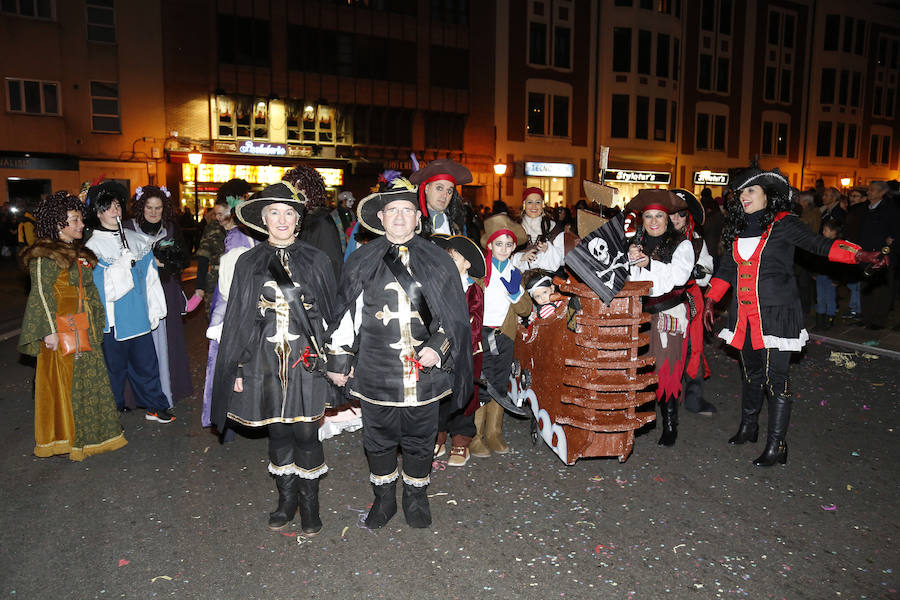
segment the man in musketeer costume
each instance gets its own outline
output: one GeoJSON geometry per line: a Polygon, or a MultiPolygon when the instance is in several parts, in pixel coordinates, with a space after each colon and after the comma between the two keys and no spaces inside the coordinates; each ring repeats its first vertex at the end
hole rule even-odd
{"type": "Polygon", "coordinates": [[[372,194],[359,203],[358,218],[363,227],[383,236],[358,248],[344,265],[335,324],[331,332],[328,354],[328,376],[338,385],[348,385],[349,395],[362,401],[363,437],[375,498],[365,522],[372,529],[384,526],[396,512],[397,450],[402,449],[403,509],[408,525],[418,528],[430,527],[431,517],[427,496],[441,398],[451,397],[451,410],[461,410],[469,399],[473,386],[471,340],[468,310],[456,267],[447,252],[415,234],[421,216],[415,191],[403,190],[372,194]]]}

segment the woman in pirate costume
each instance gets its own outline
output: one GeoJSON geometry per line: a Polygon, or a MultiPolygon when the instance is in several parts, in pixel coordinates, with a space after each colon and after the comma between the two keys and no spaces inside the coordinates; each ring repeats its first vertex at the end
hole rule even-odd
{"type": "Polygon", "coordinates": [[[683,387],[682,397],[684,406],[688,411],[709,417],[716,413],[715,406],[703,398],[703,381],[710,374],[703,349],[703,326],[702,321],[703,299],[701,287],[706,288],[709,284],[713,269],[713,259],[708,250],[705,241],[697,229],[703,226],[705,221],[705,211],[697,198],[689,191],[682,189],[673,189],[671,191],[687,202],[687,208],[670,214],[669,217],[677,230],[684,235],[692,244],[696,262],[692,276],[686,285],[686,292],[690,296],[693,307],[692,316],[685,337],[687,355],[682,383],[683,387]]]}
{"type": "Polygon", "coordinates": [[[704,324],[711,330],[714,320],[713,305],[722,299],[728,289],[734,287],[732,304],[728,312],[728,325],[718,336],[740,351],[743,370],[742,414],[739,430],[729,441],[730,445],[758,441],[758,417],[766,392],[769,396],[769,415],[766,449],[753,463],[758,466],[772,466],[787,461],[786,434],[789,422],[792,399],[788,389],[788,370],[792,352],[800,351],[808,339],[793,269],[795,246],[840,264],[873,263],[878,269],[887,261],[877,252],[862,251],[859,246],[846,241],[826,238],[809,230],[792,211],[792,191],[787,178],[776,169],[768,171],[750,167],[735,178],[733,188],[736,194],[728,203],[723,239],[724,254],[720,265],[711,281],[703,316],[704,324]]]}
{"type": "Polygon", "coordinates": [[[624,209],[641,213],[641,220],[629,249],[631,267],[630,280],[635,281],[652,281],[651,293],[644,299],[644,311],[653,315],[651,322],[650,351],[655,357],[655,371],[658,376],[656,395],[660,408],[663,432],[659,440],[660,445],[673,446],[677,437],[677,407],[681,394],[686,352],[684,337],[692,314],[685,287],[694,270],[695,256],[692,244],[674,227],[669,218],[670,213],[686,209],[687,205],[683,199],[668,190],[642,189],[624,209]]]}
{"type": "Polygon", "coordinates": [[[318,499],[319,478],[327,472],[322,445],[318,438],[319,422],[333,397],[333,389],[319,368],[324,366],[320,351],[328,321],[332,318],[336,287],[332,266],[326,254],[297,239],[304,210],[304,197],[284,181],[268,187],[256,197],[237,206],[236,216],[250,228],[268,235],[268,240],[241,254],[236,263],[223,326],[216,366],[211,410],[213,423],[223,432],[227,419],[252,427],[269,426],[269,472],[275,477],[279,495],[278,508],[270,514],[269,529],[279,530],[293,520],[299,503],[302,529],[305,534],[314,536],[321,528],[318,499]]]}
{"type": "Polygon", "coordinates": [[[563,265],[565,252],[564,239],[564,224],[560,224],[552,220],[545,214],[544,205],[545,198],[542,189],[535,187],[528,187],[522,194],[523,201],[521,218],[520,222],[527,235],[527,246],[521,251],[514,254],[511,260],[514,266],[523,271],[534,269],[540,269],[552,273],[556,271],[563,265]]]}

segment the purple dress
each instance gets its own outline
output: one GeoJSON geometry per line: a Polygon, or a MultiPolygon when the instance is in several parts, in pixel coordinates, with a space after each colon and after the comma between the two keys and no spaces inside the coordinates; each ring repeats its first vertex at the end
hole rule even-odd
{"type": "MultiPolygon", "coordinates": [[[[202,427],[211,427],[210,410],[214,375],[219,342],[215,339],[210,338],[204,390],[201,423],[202,427]]],[[[225,254],[236,248],[251,248],[256,245],[256,241],[241,231],[237,226],[226,232],[225,243],[225,254]]],[[[224,319],[227,302],[221,295],[217,286],[212,296],[209,325],[210,329],[220,326],[224,319]]],[[[221,282],[222,274],[221,269],[219,276],[221,282]]],[[[231,280],[229,273],[227,279],[231,280]]]]}

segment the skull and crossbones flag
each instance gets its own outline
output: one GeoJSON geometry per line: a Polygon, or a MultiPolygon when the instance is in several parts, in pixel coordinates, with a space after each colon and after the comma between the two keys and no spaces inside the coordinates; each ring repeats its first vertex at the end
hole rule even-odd
{"type": "Polygon", "coordinates": [[[579,244],[566,255],[565,264],[608,305],[618,292],[623,288],[629,273],[629,264],[624,229],[624,215],[620,214],[583,238],[579,244]]]}

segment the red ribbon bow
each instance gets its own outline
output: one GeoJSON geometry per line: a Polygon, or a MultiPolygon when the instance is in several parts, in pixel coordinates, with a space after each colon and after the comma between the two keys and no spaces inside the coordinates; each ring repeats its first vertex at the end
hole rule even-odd
{"type": "Polygon", "coordinates": [[[310,364],[308,360],[310,358],[317,358],[319,355],[310,352],[310,347],[308,346],[304,348],[304,353],[293,363],[292,368],[295,368],[297,365],[302,360],[306,368],[309,368],[310,364]]]}
{"type": "Polygon", "coordinates": [[[414,356],[410,355],[403,358],[409,363],[409,370],[407,375],[411,377],[414,374],[417,382],[419,379],[419,371],[423,368],[421,364],[414,356]]]}

